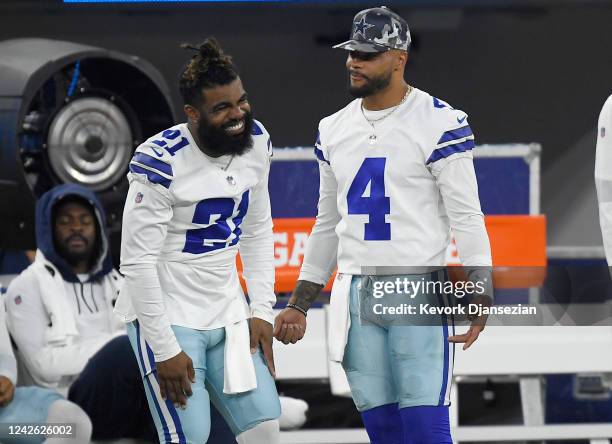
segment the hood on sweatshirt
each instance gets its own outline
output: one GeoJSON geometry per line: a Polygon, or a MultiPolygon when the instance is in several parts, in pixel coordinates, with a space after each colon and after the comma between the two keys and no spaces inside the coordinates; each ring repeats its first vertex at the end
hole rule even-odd
{"type": "Polygon", "coordinates": [[[54,239],[54,223],[55,209],[60,202],[67,198],[77,198],[90,204],[96,217],[97,226],[96,233],[98,237],[96,256],[92,267],[89,271],[88,281],[95,281],[112,271],[112,262],[109,252],[105,213],[100,202],[92,191],[80,185],[68,183],[54,187],[41,196],[36,205],[35,227],[37,247],[52,264],[59,270],[66,282],[80,282],[78,278],[66,260],[56,251],[54,239]]]}

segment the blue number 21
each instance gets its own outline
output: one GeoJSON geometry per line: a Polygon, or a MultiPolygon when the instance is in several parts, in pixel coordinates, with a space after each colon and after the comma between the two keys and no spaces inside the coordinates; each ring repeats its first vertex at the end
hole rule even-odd
{"type": "Polygon", "coordinates": [[[369,215],[369,221],[365,225],[364,240],[391,240],[391,224],[385,222],[385,215],[390,214],[390,198],[385,196],[384,169],[385,171],[386,158],[366,158],[360,167],[348,191],[347,196],[348,214],[365,214],[369,215]],[[369,183],[370,185],[370,193],[369,197],[363,197],[369,183]]]}
{"type": "MultiPolygon", "coordinates": [[[[167,142],[166,140],[172,141],[174,140],[181,134],[179,130],[171,130],[169,129],[162,132],[162,136],[165,140],[154,140],[151,142],[162,148],[163,148],[172,156],[174,156],[176,152],[189,144],[188,138],[183,137],[176,143],[172,146],[168,146],[167,142]]],[[[162,156],[159,153],[158,156],[162,156]]]]}
{"type": "Polygon", "coordinates": [[[242,196],[238,208],[238,212],[231,220],[233,227],[232,229],[228,222],[234,213],[235,203],[234,199],[230,198],[213,198],[200,201],[196,206],[192,222],[196,224],[208,225],[208,227],[188,230],[187,229],[185,245],[182,252],[194,254],[200,254],[205,253],[237,244],[241,234],[240,226],[248,208],[249,202],[249,191],[245,191],[242,196]],[[234,238],[230,240],[232,233],[234,238]]]}

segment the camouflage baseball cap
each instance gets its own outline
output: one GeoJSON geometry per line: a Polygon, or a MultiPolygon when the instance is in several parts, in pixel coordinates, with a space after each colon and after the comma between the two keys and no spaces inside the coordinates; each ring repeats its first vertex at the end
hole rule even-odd
{"type": "Polygon", "coordinates": [[[385,6],[363,10],[356,14],[353,20],[351,39],[343,43],[334,46],[332,47],[351,51],[372,52],[382,52],[392,49],[407,50],[410,44],[411,40],[409,29],[405,20],[385,6]]]}

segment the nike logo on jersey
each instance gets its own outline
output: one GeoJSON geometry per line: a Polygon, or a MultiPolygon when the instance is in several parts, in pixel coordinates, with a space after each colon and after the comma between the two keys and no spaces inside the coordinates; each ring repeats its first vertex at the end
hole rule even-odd
{"type": "Polygon", "coordinates": [[[465,121],[467,116],[466,115],[462,117],[457,117],[457,121],[460,125],[461,124],[465,121]]]}
{"type": "Polygon", "coordinates": [[[162,150],[161,152],[156,150],[155,148],[151,147],[150,147],[153,152],[159,157],[163,157],[164,154],[162,150]]]}

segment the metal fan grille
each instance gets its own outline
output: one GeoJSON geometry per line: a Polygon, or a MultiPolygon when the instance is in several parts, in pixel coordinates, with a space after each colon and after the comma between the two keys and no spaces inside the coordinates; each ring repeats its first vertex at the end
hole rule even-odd
{"type": "Polygon", "coordinates": [[[47,140],[47,152],[50,164],[54,172],[62,181],[79,183],[98,191],[106,189],[118,182],[124,174],[132,152],[133,137],[128,120],[122,110],[110,100],[100,97],[87,97],[74,100],[60,110],[50,124],[47,140]]]}

